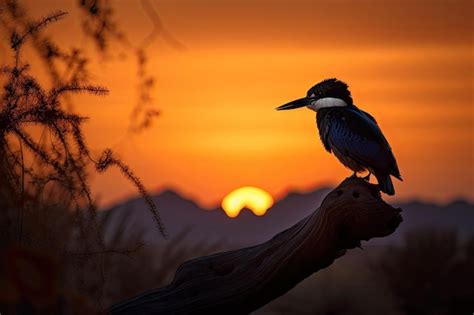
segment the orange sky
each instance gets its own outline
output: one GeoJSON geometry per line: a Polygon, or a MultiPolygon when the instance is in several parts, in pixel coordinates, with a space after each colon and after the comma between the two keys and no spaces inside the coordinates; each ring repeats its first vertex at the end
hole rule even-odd
{"type": "MultiPolygon", "coordinates": [[[[159,1],[156,6],[166,26],[186,47],[185,51],[176,50],[160,40],[149,47],[150,69],[158,80],[153,96],[163,113],[153,128],[138,136],[124,139],[130,110],[136,99],[136,70],[134,58],[120,59],[116,57],[105,63],[99,60],[92,67],[93,81],[106,86],[112,91],[106,98],[81,97],[77,103],[77,111],[90,117],[85,133],[96,152],[111,145],[152,191],[171,187],[207,206],[216,205],[230,190],[247,185],[260,187],[277,197],[289,189],[309,190],[320,184],[336,183],[352,173],[324,150],[317,135],[314,113],[307,110],[276,112],[274,107],[304,95],[309,87],[325,78],[336,77],[349,83],[356,104],[376,117],[396,155],[404,182],[395,182],[398,198],[419,198],[445,201],[462,196],[474,200],[474,161],[473,57],[472,50],[473,10],[471,1],[289,1],[239,1],[169,0],[159,1]]],[[[82,46],[93,54],[93,49],[80,34],[79,14],[74,7],[77,1],[41,0],[30,2],[31,12],[40,17],[53,9],[65,9],[72,13],[68,18],[50,27],[50,31],[67,45],[82,46]]],[[[118,20],[130,39],[140,41],[149,32],[150,24],[137,1],[116,1],[118,20]]],[[[94,178],[94,188],[104,205],[134,194],[133,188],[115,171],[94,178]]]]}

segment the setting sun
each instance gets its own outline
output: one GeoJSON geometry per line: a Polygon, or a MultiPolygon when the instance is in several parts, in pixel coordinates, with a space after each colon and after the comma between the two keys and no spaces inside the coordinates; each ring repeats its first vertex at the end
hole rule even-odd
{"type": "Polygon", "coordinates": [[[226,213],[228,217],[234,218],[238,216],[242,209],[247,208],[251,210],[255,215],[260,216],[264,215],[269,208],[273,205],[273,199],[271,195],[267,192],[259,188],[250,186],[245,186],[235,190],[230,193],[223,199],[222,203],[222,207],[226,213]]]}

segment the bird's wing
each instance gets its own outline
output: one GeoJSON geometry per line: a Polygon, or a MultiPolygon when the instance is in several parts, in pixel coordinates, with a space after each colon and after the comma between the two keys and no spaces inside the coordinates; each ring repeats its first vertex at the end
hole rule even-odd
{"type": "Polygon", "coordinates": [[[358,110],[370,119],[376,124],[377,124],[376,120],[372,115],[367,112],[364,111],[360,109],[358,110]]]}
{"type": "Polygon", "coordinates": [[[356,109],[346,109],[333,112],[330,118],[328,116],[329,127],[327,133],[327,139],[330,145],[334,146],[338,151],[349,156],[363,165],[382,172],[399,176],[398,168],[390,147],[388,143],[374,119],[355,108],[356,109]]]}

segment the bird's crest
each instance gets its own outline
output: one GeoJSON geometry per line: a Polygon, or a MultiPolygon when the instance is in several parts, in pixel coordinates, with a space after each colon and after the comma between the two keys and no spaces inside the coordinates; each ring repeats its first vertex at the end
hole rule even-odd
{"type": "Polygon", "coordinates": [[[318,98],[330,97],[334,97],[342,99],[348,104],[352,104],[351,94],[348,88],[349,87],[346,83],[335,78],[330,78],[322,81],[310,88],[307,93],[307,96],[310,97],[313,95],[318,98]]]}

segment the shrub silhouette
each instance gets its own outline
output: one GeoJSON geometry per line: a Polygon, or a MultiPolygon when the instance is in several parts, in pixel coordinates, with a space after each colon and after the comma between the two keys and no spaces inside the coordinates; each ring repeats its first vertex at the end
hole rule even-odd
{"type": "Polygon", "coordinates": [[[140,239],[134,238],[106,245],[103,238],[104,218],[99,215],[91,191],[89,177],[91,171],[102,172],[116,166],[138,190],[146,201],[160,233],[165,236],[166,232],[156,206],[138,177],[109,149],[105,149],[97,158],[93,157],[83,133],[83,124],[88,118],[76,114],[72,109],[72,96],[83,93],[104,97],[108,92],[107,88],[88,83],[87,59],[79,49],[64,50],[41,31],[48,25],[65,17],[68,13],[61,11],[55,12],[37,21],[32,21],[17,1],[7,0],[0,2],[0,27],[9,34],[9,44],[12,55],[12,63],[1,66],[0,81],[2,85],[0,110],[0,251],[2,258],[0,265],[0,279],[6,283],[8,290],[0,293],[0,307],[15,305],[18,312],[28,312],[57,313],[59,305],[80,313],[89,313],[102,307],[107,270],[105,263],[110,255],[130,256],[142,248],[143,244],[140,239]],[[51,84],[47,85],[32,74],[31,66],[22,54],[25,43],[30,42],[38,54],[51,80],[51,84]],[[52,276],[33,280],[35,284],[21,279],[30,271],[52,276]],[[51,289],[47,299],[42,298],[39,291],[29,289],[43,285],[51,289]]]}
{"type": "Polygon", "coordinates": [[[474,236],[466,242],[461,242],[454,231],[442,231],[431,229],[408,232],[403,246],[393,246],[385,250],[376,264],[378,270],[400,302],[400,307],[404,314],[471,314],[474,306],[473,300],[474,294],[474,272],[472,268],[474,264],[474,236]]]}

